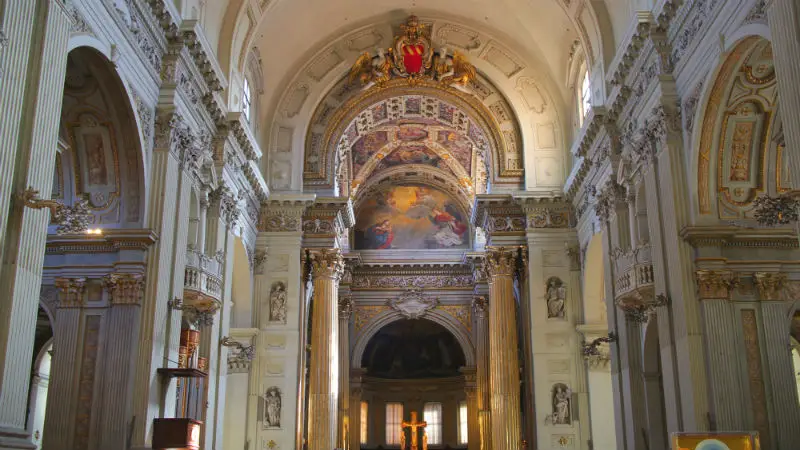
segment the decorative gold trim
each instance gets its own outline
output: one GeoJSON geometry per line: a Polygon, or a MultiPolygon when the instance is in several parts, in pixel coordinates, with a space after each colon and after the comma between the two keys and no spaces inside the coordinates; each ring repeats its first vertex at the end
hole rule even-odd
{"type": "MultiPolygon", "coordinates": [[[[89,114],[93,116],[99,125],[105,126],[109,134],[109,140],[112,147],[112,152],[114,160],[115,182],[115,186],[116,190],[110,194],[105,204],[101,206],[94,205],[90,198],[89,205],[90,210],[102,210],[108,208],[114,201],[120,197],[121,187],[121,180],[119,162],[119,153],[114,126],[112,122],[98,120],[96,112],[88,108],[87,110],[74,113],[78,117],[85,114],[89,114]]],[[[81,172],[80,159],[77,154],[78,150],[76,143],[75,129],[81,126],[81,122],[68,122],[67,126],[70,143],[71,155],[73,160],[75,195],[77,197],[82,197],[85,193],[82,188],[81,183],[81,172]]]]}

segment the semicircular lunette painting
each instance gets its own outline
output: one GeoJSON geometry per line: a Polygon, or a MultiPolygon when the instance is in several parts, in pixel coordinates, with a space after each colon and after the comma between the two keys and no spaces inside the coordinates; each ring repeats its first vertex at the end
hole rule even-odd
{"type": "Polygon", "coordinates": [[[469,248],[469,225],[466,217],[451,197],[438,189],[427,186],[406,185],[393,187],[379,193],[367,200],[360,206],[355,228],[355,249],[432,249],[469,248]]]}

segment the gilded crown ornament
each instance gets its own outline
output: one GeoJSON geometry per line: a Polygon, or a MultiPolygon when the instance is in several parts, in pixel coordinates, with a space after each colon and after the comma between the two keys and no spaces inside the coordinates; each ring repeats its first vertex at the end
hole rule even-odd
{"type": "Polygon", "coordinates": [[[400,26],[402,33],[395,37],[393,47],[386,49],[378,49],[375,55],[365,52],[360,55],[350,70],[349,83],[359,82],[366,89],[374,87],[382,88],[392,78],[406,78],[411,86],[421,79],[436,81],[443,85],[465,90],[469,83],[476,78],[475,68],[464,55],[456,51],[451,54],[444,47],[434,52],[428,26],[420,23],[418,18],[413,15],[407,19],[406,23],[400,26]]]}

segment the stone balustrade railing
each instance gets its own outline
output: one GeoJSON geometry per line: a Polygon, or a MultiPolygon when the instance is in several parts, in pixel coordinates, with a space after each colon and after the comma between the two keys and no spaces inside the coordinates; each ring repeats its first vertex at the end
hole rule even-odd
{"type": "Polygon", "coordinates": [[[618,303],[626,303],[632,300],[638,303],[645,302],[653,296],[654,274],[652,260],[652,251],[649,244],[645,244],[632,250],[626,251],[617,250],[614,256],[617,276],[615,290],[615,299],[618,303]]]}
{"type": "Polygon", "coordinates": [[[195,250],[187,249],[187,255],[185,273],[184,289],[194,294],[198,294],[212,298],[220,302],[222,294],[222,264],[216,258],[207,256],[195,250]]]}

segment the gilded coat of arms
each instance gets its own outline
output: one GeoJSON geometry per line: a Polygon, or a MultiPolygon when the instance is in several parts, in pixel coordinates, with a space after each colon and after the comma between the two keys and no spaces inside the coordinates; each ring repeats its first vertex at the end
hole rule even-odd
{"type": "Polygon", "coordinates": [[[412,15],[407,19],[406,23],[400,26],[402,33],[395,37],[393,47],[386,49],[379,49],[375,55],[365,52],[359,57],[351,69],[349,79],[350,83],[359,82],[367,89],[376,86],[380,87],[393,78],[405,78],[412,84],[421,79],[427,79],[465,90],[471,80],[475,79],[476,75],[475,69],[463,54],[456,51],[451,54],[444,47],[434,52],[428,26],[420,23],[418,18],[412,15]]]}

